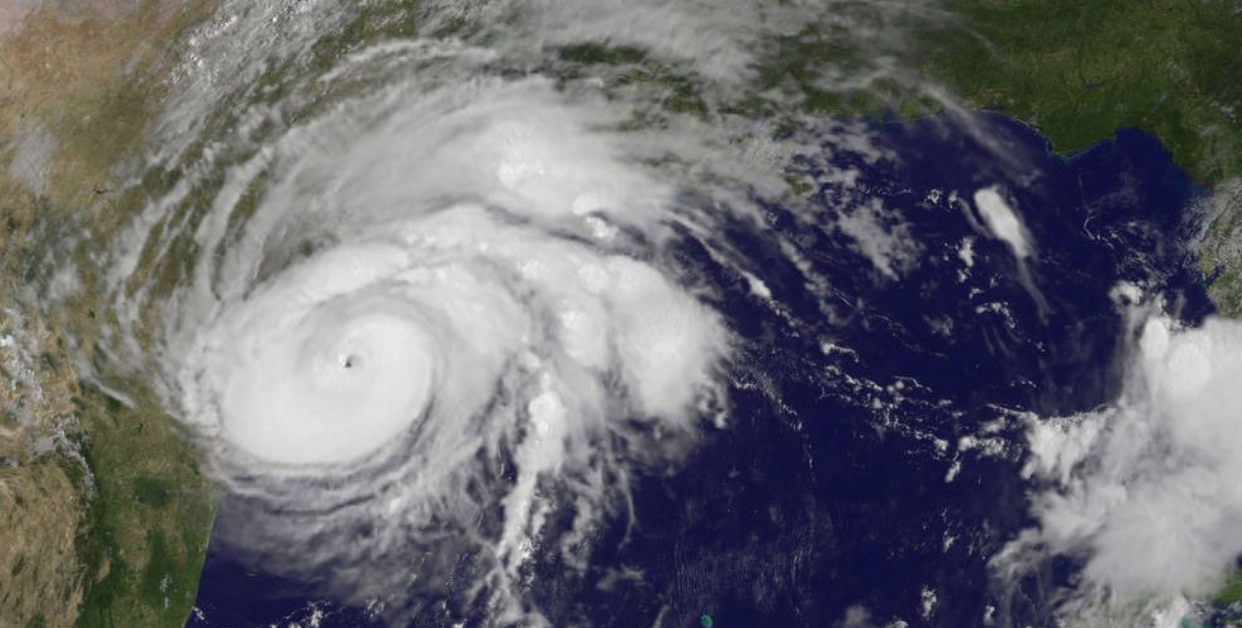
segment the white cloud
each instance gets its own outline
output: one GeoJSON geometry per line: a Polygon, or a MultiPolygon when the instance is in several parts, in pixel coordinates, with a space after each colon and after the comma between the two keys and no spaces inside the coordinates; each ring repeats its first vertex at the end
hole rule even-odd
{"type": "Polygon", "coordinates": [[[993,237],[1005,241],[1017,259],[1022,260],[1030,256],[1032,249],[1029,236],[1018,215],[1001,194],[999,188],[994,186],[976,191],[974,195],[974,202],[993,237]]]}
{"type": "Polygon", "coordinates": [[[1162,604],[1174,601],[1181,595],[1206,595],[1219,586],[1242,550],[1242,322],[1213,318],[1196,329],[1181,329],[1166,319],[1154,318],[1145,325],[1128,374],[1125,392],[1113,406],[1093,413],[1033,424],[1029,434],[1032,455],[1026,473],[1049,483],[1046,489],[1033,496],[1032,509],[1041,526],[1014,543],[998,560],[998,564],[1046,552],[1077,555],[1085,559],[1082,593],[1108,591],[1120,596],[1162,604]]]}

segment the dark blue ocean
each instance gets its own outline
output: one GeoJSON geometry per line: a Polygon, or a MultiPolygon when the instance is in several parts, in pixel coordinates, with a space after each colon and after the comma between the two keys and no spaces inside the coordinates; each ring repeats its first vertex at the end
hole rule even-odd
{"type": "MultiPolygon", "coordinates": [[[[1109,291],[1125,280],[1163,294],[1174,314],[1193,324],[1212,310],[1188,246],[1199,225],[1189,209],[1200,193],[1156,139],[1128,128],[1076,155],[1061,157],[1033,130],[997,114],[977,113],[964,119],[934,118],[911,123],[872,123],[876,143],[899,157],[876,162],[839,149],[796,163],[792,170],[812,177],[826,168],[853,168],[861,174],[853,187],[825,186],[812,199],[819,212],[768,206],[767,225],[722,219],[715,246],[736,252],[735,263],[764,281],[779,309],[753,294],[744,275],[719,263],[688,233],[669,258],[688,283],[712,284],[716,308],[744,341],[733,370],[728,428],[709,427],[692,455],[675,469],[649,469],[634,487],[635,527],[618,515],[615,527],[596,538],[591,568],[583,575],[539,554],[532,559],[532,597],[555,626],[646,627],[832,627],[863,608],[877,627],[901,619],[911,626],[982,627],[988,606],[997,625],[1049,625],[1057,590],[1071,585],[1077,565],[1069,558],[1049,562],[1017,582],[999,582],[986,562],[1022,529],[1033,524],[1026,513],[1027,486],[1019,474],[1025,455],[1020,411],[1048,417],[1088,410],[1113,400],[1119,391],[1128,333],[1109,291]],[[888,219],[921,249],[896,279],[879,271],[830,217],[860,194],[882,200],[888,219]],[[1024,271],[1006,243],[980,234],[969,206],[951,200],[997,184],[1021,217],[1036,249],[1024,271]],[[777,240],[792,244],[827,288],[814,292],[777,240]],[[959,448],[962,437],[993,439],[1003,447],[959,448]],[[973,237],[973,265],[964,275],[960,245],[973,237]],[[621,567],[642,577],[616,578],[621,567]]],[[[243,627],[306,622],[313,606],[324,612],[318,627],[379,625],[364,609],[344,608],[318,596],[316,585],[253,572],[213,537],[190,627],[243,627]]],[[[454,606],[451,588],[447,598],[422,600],[416,626],[449,626],[448,616],[480,612],[454,606]]],[[[226,497],[222,510],[244,508],[226,497]]]]}

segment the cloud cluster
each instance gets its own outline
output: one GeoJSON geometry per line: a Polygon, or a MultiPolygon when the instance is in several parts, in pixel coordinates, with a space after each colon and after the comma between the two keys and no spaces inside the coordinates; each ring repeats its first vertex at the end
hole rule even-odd
{"type": "Polygon", "coordinates": [[[230,170],[225,190],[259,189],[251,207],[226,191],[195,233],[202,250],[218,252],[198,257],[193,282],[166,304],[169,322],[164,364],[181,417],[202,435],[218,477],[232,489],[263,504],[234,539],[253,556],[284,561],[283,569],[314,574],[333,564],[335,592],[350,601],[408,591],[409,564],[386,565],[386,557],[458,547],[465,541],[483,546],[498,618],[535,625],[541,622],[509,588],[557,508],[572,509],[571,538],[581,538],[618,499],[632,461],[678,453],[703,415],[696,404],[716,399],[717,367],[728,352],[728,336],[717,315],[639,253],[662,241],[673,204],[667,187],[620,159],[606,136],[589,129],[589,114],[564,107],[545,80],[486,81],[433,93],[414,83],[361,100],[290,132],[254,160],[230,170]],[[493,516],[494,531],[447,542],[437,537],[446,527],[466,530],[493,516]]]}
{"type": "Polygon", "coordinates": [[[1210,318],[1200,328],[1184,329],[1159,316],[1146,322],[1131,367],[1125,394],[1111,407],[1088,414],[1034,423],[1029,434],[1032,456],[1026,472],[1044,483],[1045,489],[1033,496],[1032,511],[1041,525],[1013,544],[1002,559],[1010,559],[1032,548],[1084,557],[1084,588],[1133,598],[1174,599],[1181,595],[1204,595],[1219,587],[1242,550],[1242,322],[1210,318]]]}

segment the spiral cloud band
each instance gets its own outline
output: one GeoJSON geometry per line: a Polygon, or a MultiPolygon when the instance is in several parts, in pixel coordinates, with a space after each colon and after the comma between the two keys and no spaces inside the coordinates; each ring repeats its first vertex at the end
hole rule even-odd
{"type": "MultiPolygon", "coordinates": [[[[466,520],[494,506],[469,488],[488,485],[502,508],[501,530],[491,541],[498,613],[521,612],[503,591],[537,539],[543,518],[562,501],[543,499],[569,477],[577,534],[585,533],[627,474],[615,461],[675,451],[715,397],[715,372],[728,353],[728,337],[714,313],[651,261],[676,216],[671,192],[624,161],[580,113],[558,106],[546,82],[534,80],[435,94],[395,90],[302,127],[230,171],[219,198],[194,235],[204,254],[184,295],[170,304],[168,371],[185,419],[205,436],[217,472],[237,493],[260,499],[269,514],[249,520],[243,542],[255,556],[276,555],[277,544],[300,538],[312,550],[285,569],[311,571],[349,555],[353,527],[365,521],[387,540],[358,552],[419,542],[411,527],[428,536],[451,520],[466,520]],[[481,459],[513,467],[516,477],[498,485],[481,459]],[[327,537],[334,545],[320,548],[310,541],[327,537]]],[[[404,574],[395,568],[389,574],[370,572],[364,584],[341,570],[339,590],[351,600],[404,574]]]]}
{"type": "Polygon", "coordinates": [[[656,416],[678,417],[689,402],[694,387],[676,384],[686,372],[703,376],[718,347],[708,314],[651,268],[623,256],[598,256],[585,247],[541,240],[495,223],[478,206],[453,206],[437,219],[422,221],[395,242],[365,241],[327,251],[262,288],[244,307],[232,309],[203,337],[202,365],[191,365],[190,384],[216,403],[208,411],[232,444],[266,461],[295,464],[347,462],[379,448],[436,405],[434,414],[472,414],[512,357],[524,355],[537,370],[555,375],[548,403],[559,403],[572,396],[576,414],[603,415],[606,391],[592,384],[587,391],[576,387],[617,368],[639,408],[656,416]],[[530,295],[513,294],[509,279],[517,279],[530,295]],[[547,300],[549,312],[530,311],[547,300]]]}
{"type": "Polygon", "coordinates": [[[660,212],[659,196],[627,198],[631,190],[658,190],[657,185],[617,185],[640,177],[609,158],[605,144],[579,132],[567,119],[557,122],[513,103],[474,106],[430,127],[401,119],[353,140],[358,156],[326,154],[308,160],[299,144],[288,155],[301,161],[254,218],[257,223],[305,220],[300,211],[334,223],[339,242],[263,282],[225,309],[200,337],[183,379],[195,402],[190,413],[219,426],[230,443],[263,460],[284,464],[348,463],[378,448],[418,420],[435,421],[477,413],[501,373],[516,361],[548,377],[540,406],[568,404],[575,415],[603,416],[610,393],[601,378],[615,371],[635,408],[650,417],[680,418],[723,347],[722,335],[710,313],[649,265],[621,254],[601,251],[618,238],[616,224],[639,227],[660,212]],[[452,199],[458,189],[469,190],[474,200],[452,199]],[[308,197],[307,180],[318,187],[308,197]]]}

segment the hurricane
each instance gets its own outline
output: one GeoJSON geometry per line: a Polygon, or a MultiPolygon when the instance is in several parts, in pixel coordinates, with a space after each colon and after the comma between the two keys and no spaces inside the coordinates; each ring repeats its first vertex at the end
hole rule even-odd
{"type": "MultiPolygon", "coordinates": [[[[1070,625],[1084,617],[1108,617],[1095,625],[1136,625],[1222,583],[1236,539],[1236,492],[1214,483],[1237,466],[1214,435],[1227,419],[1202,399],[1236,400],[1226,381],[1237,330],[1213,318],[1190,262],[1199,230],[1189,182],[1152,138],[1128,130],[1072,158],[1059,156],[1030,127],[993,112],[970,112],[919,69],[910,33],[951,20],[934,2],[615,0],[360,2],[226,0],[186,36],[139,156],[117,168],[118,188],[140,196],[141,211],[88,238],[108,307],[91,384],[128,403],[104,372],[143,380],[203,460],[201,468],[222,493],[210,551],[315,598],[310,614],[359,611],[360,622],[397,626],[665,626],[734,615],[735,625],[948,626],[1070,625]],[[881,103],[873,116],[818,115],[828,103],[881,103]],[[1193,499],[1167,501],[1182,483],[1198,487],[1193,499]]],[[[196,620],[212,626],[211,579],[205,575],[196,620]]]]}
{"type": "Polygon", "coordinates": [[[261,106],[231,111],[204,96],[224,90],[250,97],[276,58],[292,59],[362,9],[313,2],[233,4],[191,38],[190,60],[175,76],[176,92],[150,144],[147,170],[184,173],[119,236],[111,275],[122,326],[155,328],[146,347],[121,347],[132,369],[154,377],[165,404],[207,454],[207,466],[245,515],[220,514],[217,542],[244,550],[251,565],[318,581],[325,592],[399,622],[420,613],[415,594],[445,594],[451,587],[433,576],[449,570],[465,579],[445,617],[486,610],[493,625],[549,625],[523,590],[531,553],[552,546],[569,569],[583,569],[604,517],[625,517],[630,473],[677,464],[702,430],[726,428],[728,367],[737,360],[734,336],[705,298],[714,288],[677,260],[678,247],[697,240],[727,266],[735,254],[709,235],[724,218],[754,220],[758,207],[747,190],[780,184],[779,160],[762,151],[766,132],[736,120],[711,130],[695,115],[668,115],[657,132],[633,125],[649,112],[648,93],[583,77],[566,85],[538,69],[558,46],[603,37],[694,77],[712,108],[734,97],[755,59],[742,26],[762,21],[769,37],[794,32],[823,8],[741,6],[725,13],[706,5],[656,2],[637,11],[620,3],[427,3],[415,16],[415,37],[374,43],[327,62],[261,106]],[[162,288],[139,269],[181,255],[186,259],[172,288],[162,288]],[[447,24],[464,35],[440,35],[447,24]]]}
{"type": "MultiPolygon", "coordinates": [[[[555,106],[545,84],[482,85],[466,94],[420,96],[426,105],[410,107],[411,92],[386,94],[367,106],[382,111],[373,126],[356,123],[369,115],[350,108],[348,121],[330,118],[274,147],[268,158],[273,180],[227,254],[198,270],[205,282],[180,300],[172,332],[184,346],[167,365],[186,418],[210,435],[219,463],[238,490],[282,510],[272,534],[285,532],[284,510],[333,513],[296,531],[310,541],[318,535],[350,534],[359,521],[374,522],[377,538],[415,534],[438,520],[481,517],[499,500],[503,511],[492,557],[503,573],[516,572],[551,508],[543,497],[564,483],[584,501],[575,526],[585,535],[625,472],[613,466],[618,457],[672,451],[696,429],[692,418],[719,403],[712,389],[730,340],[711,311],[649,262],[642,242],[667,238],[656,221],[670,214],[673,200],[660,184],[618,161],[611,147],[572,112],[555,106]],[[487,486],[499,458],[512,465],[513,484],[498,494],[487,486]]],[[[227,233],[198,233],[208,251],[227,233]]],[[[341,547],[329,542],[323,561],[336,560],[341,547]]]]}

